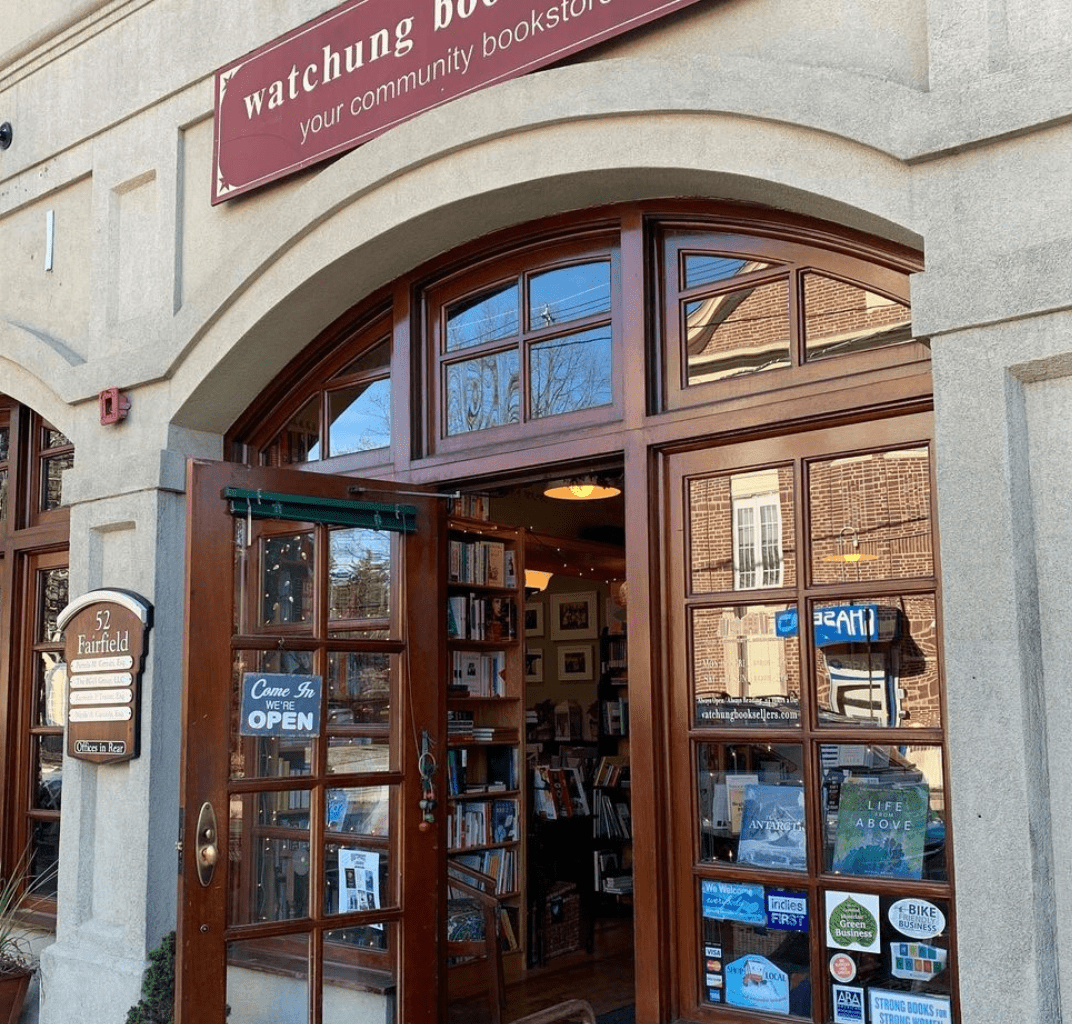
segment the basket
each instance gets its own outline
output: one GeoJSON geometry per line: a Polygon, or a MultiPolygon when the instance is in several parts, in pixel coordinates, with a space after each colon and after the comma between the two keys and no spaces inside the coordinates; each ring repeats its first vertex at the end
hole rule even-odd
{"type": "Polygon", "coordinates": [[[543,949],[544,957],[551,957],[574,951],[580,948],[580,898],[573,883],[558,882],[552,886],[544,902],[543,915],[543,949]]]}

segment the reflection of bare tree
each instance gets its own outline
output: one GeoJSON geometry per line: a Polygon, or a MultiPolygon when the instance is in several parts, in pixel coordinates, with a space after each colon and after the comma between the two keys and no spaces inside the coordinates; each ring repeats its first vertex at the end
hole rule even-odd
{"type": "Polygon", "coordinates": [[[391,564],[389,535],[371,530],[333,530],[331,544],[331,618],[336,619],[375,619],[388,617],[390,612],[391,564]]]}
{"type": "Polygon", "coordinates": [[[611,399],[610,386],[611,346],[610,328],[606,327],[562,337],[533,347],[530,362],[530,413],[533,418],[560,414],[609,403],[611,399]]]}

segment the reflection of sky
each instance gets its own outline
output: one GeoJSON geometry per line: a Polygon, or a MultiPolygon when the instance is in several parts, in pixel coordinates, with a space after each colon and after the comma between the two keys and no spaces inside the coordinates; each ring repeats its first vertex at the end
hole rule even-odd
{"type": "Polygon", "coordinates": [[[390,381],[385,379],[368,384],[341,413],[334,417],[330,429],[330,450],[332,456],[387,447],[390,442],[390,381]]]}

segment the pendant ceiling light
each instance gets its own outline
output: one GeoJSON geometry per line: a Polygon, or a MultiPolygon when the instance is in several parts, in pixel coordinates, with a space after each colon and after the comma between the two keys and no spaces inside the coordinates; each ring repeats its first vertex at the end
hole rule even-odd
{"type": "Polygon", "coordinates": [[[564,500],[583,501],[604,499],[614,497],[621,493],[620,488],[605,480],[601,480],[595,477],[579,477],[550,481],[544,491],[544,496],[564,500]]]}

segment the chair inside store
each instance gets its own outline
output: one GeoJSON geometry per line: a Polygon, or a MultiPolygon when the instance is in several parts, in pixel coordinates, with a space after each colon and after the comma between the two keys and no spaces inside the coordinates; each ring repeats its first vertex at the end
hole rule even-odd
{"type": "Polygon", "coordinates": [[[448,865],[447,955],[451,963],[472,959],[482,960],[485,964],[486,990],[490,1006],[489,1024],[502,1024],[505,1016],[505,987],[498,921],[501,903],[496,895],[496,880],[488,875],[453,860],[448,865]]]}

